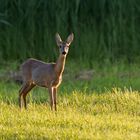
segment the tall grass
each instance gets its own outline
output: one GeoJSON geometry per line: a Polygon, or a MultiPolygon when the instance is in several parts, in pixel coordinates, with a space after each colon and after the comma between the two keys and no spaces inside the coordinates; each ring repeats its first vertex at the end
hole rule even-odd
{"type": "Polygon", "coordinates": [[[1,0],[0,3],[0,59],[4,59],[8,60],[11,59],[15,60],[16,59],[20,60],[24,59],[28,57],[34,57],[44,59],[54,59],[57,55],[57,49],[54,38],[55,32],[59,32],[64,39],[70,32],[74,32],[75,36],[75,39],[70,51],[70,58],[76,59],[80,59],[90,61],[96,60],[101,61],[105,59],[116,60],[120,58],[125,59],[129,61],[133,61],[139,59],[140,53],[139,49],[140,39],[140,29],[139,25],[140,17],[140,0],[111,0],[90,0],[86,1],[82,0],[72,0],[70,1],[62,0],[8,0],[1,0]]]}

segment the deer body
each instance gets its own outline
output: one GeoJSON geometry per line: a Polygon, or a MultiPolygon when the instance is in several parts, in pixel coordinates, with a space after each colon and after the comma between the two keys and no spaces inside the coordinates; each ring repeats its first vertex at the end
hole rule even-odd
{"type": "Polygon", "coordinates": [[[54,107],[55,110],[57,110],[56,105],[56,99],[57,89],[60,84],[61,84],[63,71],[64,71],[66,56],[66,55],[68,52],[68,48],[73,39],[73,34],[69,35],[69,36],[66,41],[67,42],[62,42],[61,38],[60,38],[59,34],[56,34],[56,42],[60,49],[60,54],[58,58],[56,63],[46,63],[42,61],[40,61],[36,59],[31,58],[27,60],[21,65],[21,69],[23,80],[23,85],[19,92],[19,103],[20,109],[22,106],[22,97],[23,95],[24,107],[27,108],[26,101],[26,96],[31,89],[37,85],[38,86],[44,87],[48,88],[50,96],[51,106],[52,111],[54,107]]]}

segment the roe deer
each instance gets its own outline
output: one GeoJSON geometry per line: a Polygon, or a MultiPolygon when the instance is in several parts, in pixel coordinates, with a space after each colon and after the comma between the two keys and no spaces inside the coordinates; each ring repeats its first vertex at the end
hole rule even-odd
{"type": "Polygon", "coordinates": [[[56,42],[59,48],[60,52],[60,54],[56,62],[57,63],[47,63],[34,59],[31,58],[24,62],[21,66],[21,70],[23,79],[23,83],[22,87],[19,92],[19,104],[20,108],[22,108],[22,104],[24,103],[25,110],[26,108],[27,110],[26,97],[26,96],[31,89],[37,85],[38,86],[44,87],[48,88],[50,99],[51,110],[55,109],[56,110],[57,110],[56,103],[56,99],[57,89],[60,84],[62,80],[62,75],[64,70],[65,64],[66,56],[68,53],[69,47],[74,37],[73,33],[70,34],[65,42],[62,41],[61,38],[57,32],[56,35],[56,42]],[[23,101],[25,102],[22,103],[22,96],[23,97],[23,101]]]}

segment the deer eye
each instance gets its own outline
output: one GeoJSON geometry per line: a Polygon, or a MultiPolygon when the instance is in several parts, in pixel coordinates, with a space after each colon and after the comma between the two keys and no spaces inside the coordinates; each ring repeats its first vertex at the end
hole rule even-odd
{"type": "Polygon", "coordinates": [[[59,47],[61,48],[63,46],[60,45],[59,47]]]}

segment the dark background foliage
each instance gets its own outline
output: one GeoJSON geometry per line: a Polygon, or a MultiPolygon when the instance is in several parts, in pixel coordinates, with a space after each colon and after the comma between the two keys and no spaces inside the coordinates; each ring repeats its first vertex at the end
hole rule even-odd
{"type": "Polygon", "coordinates": [[[22,60],[29,57],[33,57],[41,59],[52,60],[56,58],[58,54],[58,50],[56,46],[55,39],[55,33],[58,31],[64,40],[72,31],[76,35],[69,54],[69,59],[73,59],[85,61],[89,62],[92,61],[97,61],[102,62],[107,59],[111,61],[115,61],[121,59],[127,60],[129,62],[133,62],[139,60],[140,56],[140,1],[138,0],[0,0],[0,60],[22,60]]]}

